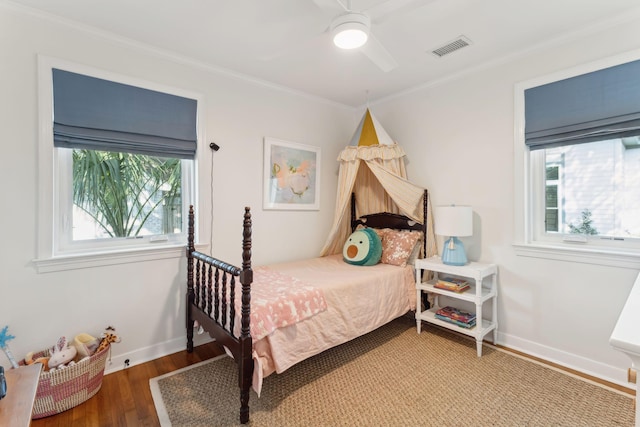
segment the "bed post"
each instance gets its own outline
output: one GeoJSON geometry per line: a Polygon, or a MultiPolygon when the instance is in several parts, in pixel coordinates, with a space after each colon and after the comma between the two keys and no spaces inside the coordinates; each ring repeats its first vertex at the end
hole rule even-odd
{"type": "Polygon", "coordinates": [[[252,357],[252,340],[250,332],[250,314],[251,286],[253,278],[253,273],[251,265],[252,231],[252,225],[250,207],[245,207],[244,221],[243,226],[243,234],[242,271],[240,275],[240,281],[242,285],[241,310],[241,333],[240,337],[241,359],[239,362],[239,380],[241,405],[240,412],[240,422],[244,424],[249,422],[249,395],[252,382],[254,365],[252,357]]]}
{"type": "Polygon", "coordinates": [[[423,244],[423,249],[424,257],[427,258],[427,250],[428,244],[427,246],[428,230],[428,190],[425,188],[423,198],[423,237],[424,235],[423,244]]]}
{"type": "Polygon", "coordinates": [[[195,250],[194,241],[194,209],[192,204],[189,209],[188,218],[188,244],[186,249],[187,253],[187,284],[186,307],[186,318],[187,340],[187,350],[189,353],[193,352],[193,337],[194,321],[191,316],[191,306],[194,300],[193,262],[192,252],[195,250]]]}
{"type": "MultiPolygon", "coordinates": [[[[423,195],[423,220],[422,229],[424,238],[423,241],[423,248],[424,258],[427,258],[427,252],[428,244],[427,246],[428,232],[428,195],[428,190],[426,188],[423,195]]],[[[428,300],[426,292],[421,292],[422,298],[422,303],[424,306],[424,310],[428,310],[432,306],[428,300]]],[[[423,269],[423,279],[426,272],[423,269]]],[[[416,304],[420,304],[419,300],[416,304]]]]}
{"type": "Polygon", "coordinates": [[[356,227],[356,209],[355,198],[355,194],[353,191],[351,194],[351,205],[350,207],[351,217],[350,221],[351,231],[354,232],[356,227]]]}

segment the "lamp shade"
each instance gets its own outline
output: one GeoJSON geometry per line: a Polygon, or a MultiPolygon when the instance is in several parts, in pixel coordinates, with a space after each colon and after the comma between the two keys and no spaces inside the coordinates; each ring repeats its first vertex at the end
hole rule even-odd
{"type": "Polygon", "coordinates": [[[441,258],[443,263],[447,265],[462,266],[468,263],[463,243],[456,237],[463,236],[471,236],[473,231],[473,212],[471,206],[460,206],[452,205],[450,206],[439,206],[435,208],[435,234],[450,237],[444,244],[441,258]]]}
{"type": "Polygon", "coordinates": [[[471,206],[463,206],[452,205],[448,206],[439,206],[435,208],[435,233],[444,236],[454,236],[458,237],[471,236],[473,233],[473,212],[471,206]]]}

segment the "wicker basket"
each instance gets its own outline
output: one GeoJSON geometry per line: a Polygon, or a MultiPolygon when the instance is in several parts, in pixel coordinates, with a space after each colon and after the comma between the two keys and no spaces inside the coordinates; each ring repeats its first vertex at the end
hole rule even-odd
{"type": "MultiPolygon", "coordinates": [[[[108,357],[110,346],[91,356],[88,360],[60,370],[46,371],[41,372],[32,415],[32,419],[36,419],[54,415],[72,408],[84,402],[95,395],[101,388],[106,361],[108,357]]],[[[49,350],[34,354],[34,359],[49,356],[49,350]]]]}

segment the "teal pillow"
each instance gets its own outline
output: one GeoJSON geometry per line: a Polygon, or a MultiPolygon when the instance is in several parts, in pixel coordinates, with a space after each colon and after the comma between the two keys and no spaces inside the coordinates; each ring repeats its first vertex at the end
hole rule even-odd
{"type": "Polygon", "coordinates": [[[344,261],[350,264],[357,265],[368,266],[377,264],[380,260],[382,253],[382,243],[380,237],[373,229],[367,228],[363,228],[352,233],[343,246],[343,257],[344,261]]]}

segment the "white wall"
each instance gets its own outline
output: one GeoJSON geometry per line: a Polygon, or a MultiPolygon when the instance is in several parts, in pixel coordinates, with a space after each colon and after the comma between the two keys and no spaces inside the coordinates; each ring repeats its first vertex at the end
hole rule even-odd
{"type": "MultiPolygon", "coordinates": [[[[9,324],[9,332],[17,337],[10,344],[15,356],[21,359],[26,352],[52,346],[60,336],[72,337],[81,332],[100,334],[108,324],[115,326],[123,341],[113,347],[111,370],[122,368],[123,359],[129,358],[133,364],[185,348],[184,299],[186,274],[184,257],[172,259],[41,274],[37,274],[31,262],[36,256],[38,110],[37,105],[37,55],[42,54],[161,84],[205,94],[206,137],[199,145],[199,212],[202,242],[208,242],[213,224],[215,254],[232,263],[241,263],[242,218],[244,206],[253,207],[253,259],[255,265],[318,255],[332,222],[337,182],[337,155],[350,138],[359,118],[353,110],[321,100],[253,83],[104,37],[23,13],[0,5],[0,111],[4,160],[0,175],[3,184],[1,218],[3,242],[0,246],[0,328],[9,324]],[[321,211],[262,211],[263,140],[265,136],[322,147],[321,211]],[[207,144],[213,140],[222,147],[213,157],[213,190],[210,189],[211,153],[207,144]],[[214,214],[211,221],[211,198],[214,214]]],[[[0,365],[10,366],[4,355],[0,355],[0,365]]]]}
{"type": "Polygon", "coordinates": [[[514,85],[519,82],[638,48],[637,22],[630,22],[596,34],[587,35],[517,57],[491,67],[463,72],[456,78],[377,103],[372,109],[389,134],[403,145],[409,159],[408,172],[411,180],[430,189],[433,205],[456,203],[472,205],[474,210],[474,236],[464,240],[472,260],[497,263],[499,267],[499,343],[626,385],[626,370],[631,360],[609,346],[608,340],[637,274],[636,270],[517,256],[512,245],[515,241],[514,220],[514,180],[514,85]]]}
{"type": "MultiPolygon", "coordinates": [[[[119,369],[125,357],[135,363],[184,348],[183,303],[185,267],[183,258],[37,275],[31,263],[36,253],[37,147],[37,125],[36,54],[44,54],[135,77],[203,93],[206,98],[206,140],[201,147],[199,180],[201,235],[206,240],[210,233],[209,200],[213,197],[214,251],[231,262],[240,262],[240,225],[243,206],[252,206],[254,225],[253,255],[256,264],[313,256],[319,251],[332,221],[337,174],[336,155],[351,137],[361,113],[340,106],[251,83],[86,32],[0,6],[0,112],[5,160],[0,175],[3,185],[1,219],[4,241],[0,248],[0,327],[8,324],[16,339],[10,343],[17,356],[52,345],[59,336],[98,331],[113,323],[124,340],[113,347],[113,369],[119,369]],[[262,142],[264,135],[322,147],[322,196],[320,212],[282,212],[261,210],[262,142]],[[213,158],[214,189],[209,189],[211,156],[205,145],[214,140],[223,148],[213,158]]],[[[598,34],[586,36],[519,57],[491,68],[473,70],[447,82],[373,105],[372,110],[391,136],[402,144],[407,154],[410,179],[429,188],[434,206],[453,202],[474,206],[474,238],[464,239],[471,259],[499,264],[499,342],[622,384],[629,359],[611,348],[607,341],[638,271],[517,256],[514,251],[514,157],[514,83],[639,47],[635,22],[598,34]]],[[[4,356],[0,356],[0,364],[9,366],[4,356]]]]}

